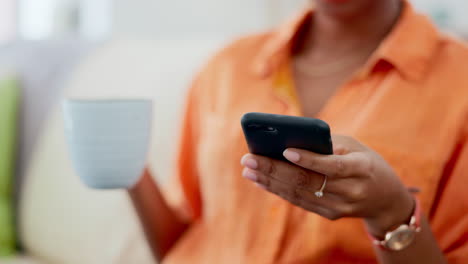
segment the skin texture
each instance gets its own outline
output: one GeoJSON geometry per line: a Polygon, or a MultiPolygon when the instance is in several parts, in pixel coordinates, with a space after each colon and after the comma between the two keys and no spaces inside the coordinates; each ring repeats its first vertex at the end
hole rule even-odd
{"type": "Polygon", "coordinates": [[[316,212],[329,219],[334,220],[344,217],[359,217],[365,219],[376,235],[382,236],[384,231],[389,229],[396,223],[404,223],[412,213],[413,203],[411,195],[401,183],[389,165],[376,153],[351,138],[343,136],[334,136],[333,141],[335,145],[334,150],[335,155],[325,156],[298,149],[289,149],[284,152],[284,156],[296,165],[290,163],[250,154],[245,155],[241,162],[246,167],[242,173],[245,177],[258,183],[261,187],[278,195],[294,204],[312,212],[316,212]],[[324,175],[328,175],[327,183],[324,197],[318,199],[314,194],[314,190],[318,190],[324,181],[324,175]],[[378,212],[389,212],[388,217],[378,212]],[[395,199],[382,199],[382,197],[391,197],[395,199]]]}
{"type": "Polygon", "coordinates": [[[132,188],[128,190],[129,195],[138,214],[144,230],[145,235],[152,251],[154,257],[157,261],[161,261],[168,252],[187,228],[188,224],[178,218],[174,211],[169,207],[162,194],[158,186],[152,177],[148,169],[146,169],[140,181],[132,188]]]}
{"type": "MultiPolygon", "coordinates": [[[[386,232],[404,223],[408,223],[414,209],[414,201],[411,194],[401,182],[390,166],[375,152],[350,137],[334,135],[333,139],[335,155],[322,155],[298,149],[287,149],[283,154],[291,163],[276,160],[247,153],[240,162],[244,167],[243,176],[252,181],[261,188],[279,196],[293,204],[313,213],[318,214],[331,220],[335,220],[345,217],[355,217],[362,218],[371,234],[377,237],[383,237],[386,232]],[[322,198],[315,197],[314,192],[320,188],[324,179],[327,174],[327,184],[322,198]]],[[[411,246],[401,252],[392,252],[375,248],[381,263],[445,263],[444,256],[438,247],[428,224],[426,217],[422,217],[422,229],[411,246]]]]}
{"type": "Polygon", "coordinates": [[[333,17],[333,19],[337,19],[348,20],[361,17],[366,14],[369,14],[369,10],[381,6],[385,5],[393,1],[385,0],[381,1],[365,0],[311,0],[312,3],[314,3],[319,13],[333,17]],[[384,3],[378,3],[382,1],[384,3]]]}
{"type": "Polygon", "coordinates": [[[358,69],[363,66],[371,55],[391,30],[393,26],[398,19],[400,11],[400,2],[393,0],[376,1],[370,0],[348,0],[342,3],[335,3],[328,0],[316,0],[316,12],[298,39],[293,56],[293,72],[295,85],[304,116],[315,117],[320,111],[328,100],[342,84],[349,80],[358,69]],[[314,69],[326,69],[335,64],[332,70],[325,75],[316,76],[309,73],[314,73],[314,69]]]}

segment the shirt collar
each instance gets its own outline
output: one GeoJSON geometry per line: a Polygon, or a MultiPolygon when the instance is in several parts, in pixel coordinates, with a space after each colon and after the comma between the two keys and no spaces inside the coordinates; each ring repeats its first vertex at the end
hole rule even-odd
{"type": "MultiPolygon", "coordinates": [[[[411,5],[405,0],[402,12],[398,21],[392,30],[373,54],[359,76],[365,77],[371,73],[379,61],[383,60],[389,63],[402,74],[404,78],[415,79],[422,77],[439,43],[440,35],[438,31],[426,16],[416,13],[411,5]]],[[[310,18],[313,14],[313,10],[309,8],[285,24],[272,34],[254,60],[253,68],[256,73],[263,77],[267,77],[271,75],[287,57],[291,55],[291,48],[299,30],[310,18]]]]}

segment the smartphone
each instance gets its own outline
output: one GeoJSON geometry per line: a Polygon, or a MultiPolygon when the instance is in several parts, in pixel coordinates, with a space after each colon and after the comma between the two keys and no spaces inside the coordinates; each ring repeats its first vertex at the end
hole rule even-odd
{"type": "Polygon", "coordinates": [[[244,114],[241,120],[241,124],[250,152],[254,154],[281,160],[286,160],[283,155],[284,150],[288,148],[293,148],[304,149],[316,153],[328,155],[333,154],[331,135],[329,125],[325,122],[321,120],[312,118],[251,112],[244,114]]]}

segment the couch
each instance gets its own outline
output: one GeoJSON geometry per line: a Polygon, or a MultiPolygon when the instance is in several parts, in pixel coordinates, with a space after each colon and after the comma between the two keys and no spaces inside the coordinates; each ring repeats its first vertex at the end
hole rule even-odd
{"type": "Polygon", "coordinates": [[[171,165],[177,138],[178,122],[185,92],[193,75],[207,57],[226,41],[218,38],[167,40],[116,38],[98,43],[91,43],[76,39],[34,42],[20,41],[0,48],[0,67],[8,67],[15,70],[21,78],[22,88],[20,151],[16,181],[16,201],[17,221],[21,251],[14,257],[0,259],[0,264],[101,264],[154,263],[136,216],[125,192],[121,190],[107,191],[92,190],[83,186],[71,165],[64,137],[60,103],[64,98],[144,97],[154,99],[153,139],[148,157],[148,164],[160,183],[165,184],[171,172],[171,165]]]}

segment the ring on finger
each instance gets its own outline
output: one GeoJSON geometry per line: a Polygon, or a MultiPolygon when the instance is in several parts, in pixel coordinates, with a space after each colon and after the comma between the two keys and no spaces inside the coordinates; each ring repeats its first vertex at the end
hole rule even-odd
{"type": "Polygon", "coordinates": [[[314,195],[318,198],[322,198],[324,194],[323,192],[326,186],[328,177],[326,175],[322,175],[324,176],[324,180],[319,190],[314,193],[314,195]]]}

